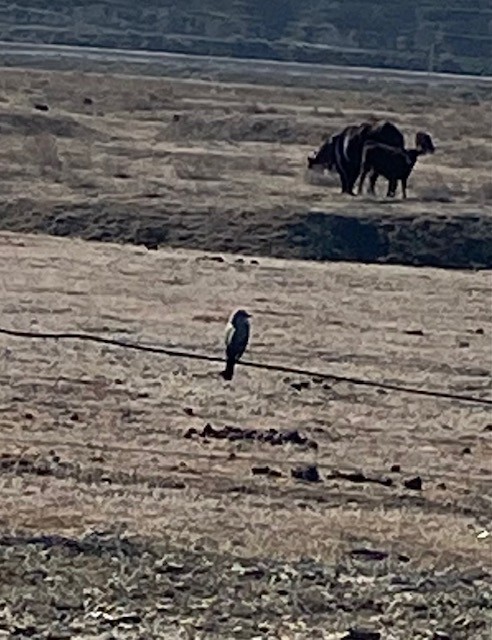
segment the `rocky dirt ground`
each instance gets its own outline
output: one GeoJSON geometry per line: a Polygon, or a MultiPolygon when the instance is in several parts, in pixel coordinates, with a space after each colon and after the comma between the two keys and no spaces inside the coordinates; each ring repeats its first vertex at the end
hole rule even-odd
{"type": "MultiPolygon", "coordinates": [[[[89,343],[17,339],[0,334],[0,638],[215,638],[439,640],[484,640],[489,637],[492,603],[490,568],[492,516],[490,500],[491,416],[485,405],[414,395],[240,366],[230,385],[219,378],[220,363],[174,358],[89,343]],[[302,465],[317,465],[317,483],[298,477],[302,465]]],[[[221,357],[223,328],[230,310],[240,304],[253,313],[253,334],[248,359],[490,399],[490,274],[358,264],[327,264],[182,250],[158,250],[3,232],[0,236],[0,327],[50,331],[82,331],[221,357]]]]}
{"type": "Polygon", "coordinates": [[[0,150],[2,229],[125,242],[292,258],[335,259],[469,268],[492,266],[492,212],[490,94],[481,88],[391,84],[384,81],[333,81],[333,87],[283,86],[281,77],[270,85],[222,82],[218,71],[206,78],[167,78],[138,75],[30,70],[1,68],[0,73],[0,128],[4,143],[0,150]],[[417,129],[431,132],[438,149],[436,155],[419,160],[410,182],[408,202],[387,202],[383,197],[350,199],[339,194],[338,179],[333,175],[320,176],[306,170],[306,157],[327,135],[372,116],[391,119],[403,129],[410,147],[417,129]]]}

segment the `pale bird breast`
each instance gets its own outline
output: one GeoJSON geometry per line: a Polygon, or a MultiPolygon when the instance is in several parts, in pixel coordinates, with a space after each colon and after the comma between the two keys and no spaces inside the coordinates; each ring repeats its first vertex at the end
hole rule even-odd
{"type": "Polygon", "coordinates": [[[234,326],[229,322],[226,327],[225,334],[225,343],[227,347],[230,343],[234,334],[235,330],[234,326]]]}

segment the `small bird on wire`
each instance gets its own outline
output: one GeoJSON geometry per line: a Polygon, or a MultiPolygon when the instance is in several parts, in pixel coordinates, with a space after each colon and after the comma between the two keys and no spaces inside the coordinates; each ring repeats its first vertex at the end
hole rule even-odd
{"type": "Polygon", "coordinates": [[[250,332],[250,324],[249,319],[251,315],[241,308],[232,314],[227,324],[225,333],[226,355],[226,366],[221,375],[226,380],[231,380],[234,372],[234,367],[244,353],[248,343],[250,332]]]}

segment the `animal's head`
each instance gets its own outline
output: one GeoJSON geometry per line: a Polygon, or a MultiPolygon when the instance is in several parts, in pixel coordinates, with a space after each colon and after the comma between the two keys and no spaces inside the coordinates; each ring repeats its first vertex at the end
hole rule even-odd
{"type": "Polygon", "coordinates": [[[334,145],[333,138],[325,142],[315,154],[308,157],[308,168],[322,170],[326,168],[331,171],[334,167],[335,161],[334,145]]]}
{"type": "Polygon", "coordinates": [[[428,133],[420,131],[416,133],[415,140],[415,145],[418,150],[423,154],[430,154],[434,153],[436,149],[431,137],[428,133]]]}
{"type": "Polygon", "coordinates": [[[307,161],[308,165],[308,169],[312,169],[316,167],[317,163],[316,162],[317,151],[313,151],[312,153],[308,155],[307,161]]]}
{"type": "Polygon", "coordinates": [[[247,322],[251,315],[243,309],[239,309],[234,313],[232,318],[231,321],[233,325],[244,322],[247,322]]]}

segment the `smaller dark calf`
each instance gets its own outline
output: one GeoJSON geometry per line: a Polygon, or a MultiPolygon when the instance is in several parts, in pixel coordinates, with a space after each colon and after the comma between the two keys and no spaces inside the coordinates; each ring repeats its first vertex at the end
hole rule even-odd
{"type": "Polygon", "coordinates": [[[416,148],[407,150],[373,142],[368,142],[364,145],[361,164],[360,178],[357,192],[361,194],[366,175],[370,174],[370,180],[369,193],[373,194],[377,178],[381,175],[388,179],[389,183],[387,197],[395,197],[398,181],[401,181],[403,198],[406,198],[407,181],[419,156],[436,151],[430,135],[419,131],[416,135],[416,148]]]}

